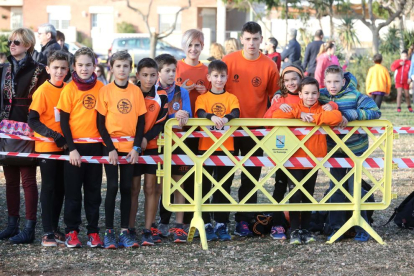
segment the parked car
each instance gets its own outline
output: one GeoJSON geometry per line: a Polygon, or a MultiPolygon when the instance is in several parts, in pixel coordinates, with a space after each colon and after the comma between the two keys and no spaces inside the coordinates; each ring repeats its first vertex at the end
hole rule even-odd
{"type": "MultiPolygon", "coordinates": [[[[149,57],[150,51],[150,37],[130,37],[126,38],[115,38],[110,49],[112,53],[120,51],[126,50],[130,53],[133,58],[135,64],[137,64],[142,58],[149,57]]],[[[185,58],[185,54],[183,50],[177,48],[162,40],[158,40],[156,48],[156,56],[162,54],[166,53],[172,55],[178,60],[185,58]]]]}

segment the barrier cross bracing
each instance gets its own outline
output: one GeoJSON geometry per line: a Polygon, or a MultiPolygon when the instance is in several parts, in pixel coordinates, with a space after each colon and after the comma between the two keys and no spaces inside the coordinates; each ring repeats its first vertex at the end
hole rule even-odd
{"type": "Polygon", "coordinates": [[[164,147],[164,170],[157,175],[164,177],[163,194],[162,202],[167,210],[174,212],[194,212],[188,235],[188,241],[192,241],[195,230],[199,230],[203,250],[208,248],[202,212],[238,211],[247,212],[302,211],[352,211],[352,216],[336,233],[328,243],[333,242],[353,226],[359,226],[366,230],[377,242],[384,244],[383,240],[361,216],[361,210],[380,210],[385,209],[390,205],[391,199],[393,128],[391,122],[384,120],[356,121],[348,123],[351,130],[340,138],[329,126],[317,126],[297,120],[235,119],[228,123],[229,128],[221,137],[215,137],[210,130],[212,122],[206,119],[191,119],[187,122],[190,129],[183,135],[179,137],[172,129],[177,124],[177,120],[170,120],[165,124],[164,147]],[[238,170],[241,170],[255,185],[254,189],[238,202],[222,188],[222,184],[238,170]],[[216,181],[203,167],[203,163],[220,147],[225,154],[235,165],[223,179],[216,181]],[[282,170],[296,185],[280,202],[276,201],[264,187],[264,183],[278,170],[282,170]],[[283,165],[299,148],[303,149],[315,165],[304,179],[297,181],[283,165]],[[236,159],[222,144],[229,137],[240,128],[254,140],[256,144],[246,155],[236,159]],[[275,164],[262,179],[256,180],[243,165],[253,154],[258,149],[262,149],[275,164]],[[303,145],[318,130],[322,130],[337,143],[335,147],[329,151],[323,159],[317,158],[303,145]],[[335,186],[319,201],[310,195],[303,185],[318,170],[326,174],[335,186]],[[342,150],[352,161],[354,165],[343,179],[336,180],[323,164],[338,150],[342,150]],[[195,165],[176,183],[171,177],[172,153],[177,148],[181,149],[195,165]],[[186,140],[198,127],[215,142],[204,154],[198,155],[192,152],[186,144],[186,140]],[[372,141],[365,153],[357,157],[344,143],[359,130],[365,131],[372,141]],[[383,154],[384,164],[382,169],[383,177],[378,181],[363,165],[364,161],[377,149],[383,154]],[[224,204],[210,204],[206,202],[219,189],[231,203],[224,204]],[[194,174],[194,197],[189,196],[180,185],[192,174],[194,174]],[[289,199],[299,189],[312,203],[288,204],[289,199]],[[256,191],[261,191],[270,203],[245,204],[256,191]],[[300,141],[288,127],[308,127],[312,128],[304,138],[300,141]],[[336,203],[327,202],[330,198],[339,188],[350,202],[336,203]],[[373,184],[372,188],[363,198],[361,194],[361,182],[363,173],[373,184]],[[177,190],[188,200],[187,204],[172,204],[170,195],[177,190]],[[202,178],[204,173],[212,183],[212,187],[209,193],[202,197],[202,178]],[[258,128],[266,126],[270,129],[263,137],[256,137],[248,127],[258,128]],[[351,177],[354,177],[354,194],[350,195],[342,185],[351,177]],[[284,150],[277,150],[276,145],[276,136],[285,136],[284,150]],[[368,197],[377,191],[382,194],[382,198],[373,202],[367,202],[368,197]],[[374,135],[368,127],[384,127],[384,133],[374,135]]]}

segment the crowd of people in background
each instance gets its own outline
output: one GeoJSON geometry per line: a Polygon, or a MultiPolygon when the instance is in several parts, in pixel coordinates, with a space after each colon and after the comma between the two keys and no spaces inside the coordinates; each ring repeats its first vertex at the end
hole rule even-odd
{"type": "MultiPolygon", "coordinates": [[[[81,247],[80,234],[82,200],[87,220],[87,246],[111,249],[122,247],[152,246],[171,234],[175,243],[186,243],[192,213],[176,212],[174,227],[170,227],[171,213],[159,204],[163,185],[156,185],[156,165],[135,164],[140,155],[157,155],[156,137],[162,132],[166,119],[177,119],[177,130],[184,129],[189,118],[205,118],[211,120],[215,130],[225,130],[225,124],[235,118],[288,118],[333,126],[346,127],[349,121],[377,119],[381,116],[380,108],[383,97],[390,92],[391,82],[387,69],[381,65],[382,55],[374,55],[375,65],[369,70],[367,78],[367,92],[372,98],[357,90],[357,81],[351,73],[346,72],[347,62],[341,67],[335,53],[336,45],[334,41],[323,42],[323,30],[316,31],[314,39],[306,48],[303,61],[296,28],[290,30],[288,43],[281,53],[277,52],[278,42],[273,36],[264,42],[264,54],[260,48],[263,38],[260,24],[248,22],[242,26],[240,40],[233,38],[226,40],[223,46],[218,43],[211,44],[208,66],[201,62],[200,55],[204,48],[204,34],[196,29],[187,30],[182,36],[182,48],[187,56],[180,61],[167,54],[138,61],[135,76],[131,56],[126,52],[111,53],[106,64],[97,64],[96,56],[90,48],[82,47],[72,56],[64,46],[65,37],[50,24],[39,25],[37,34],[42,46],[40,52],[34,51],[35,35],[29,28],[19,28],[10,34],[8,44],[11,54],[1,68],[2,95],[1,119],[28,124],[38,137],[52,138],[54,143],[37,141],[18,144],[2,139],[1,150],[14,152],[29,144],[36,152],[69,155],[69,161],[38,159],[42,180],[40,201],[42,208],[43,246],[56,246],[60,243],[72,248],[81,247]],[[102,240],[98,224],[103,165],[82,163],[81,156],[103,156],[108,156],[109,163],[104,166],[107,178],[107,187],[105,199],[105,231],[102,240]],[[137,241],[136,221],[142,180],[145,199],[144,226],[141,233],[141,242],[137,241]],[[121,217],[118,235],[114,223],[115,201],[119,189],[121,196],[120,211],[121,217]],[[135,140],[128,142],[113,142],[111,138],[131,135],[135,140]],[[77,139],[101,136],[104,143],[82,141],[77,139]],[[59,222],[63,206],[64,233],[60,230],[59,222]],[[128,164],[117,164],[120,157],[128,159],[128,164]],[[156,222],[156,214],[159,210],[160,221],[156,222]]],[[[14,244],[34,242],[37,217],[38,193],[36,179],[36,162],[27,158],[19,163],[5,160],[1,161],[4,167],[8,216],[7,227],[0,234],[0,240],[9,239],[14,244]],[[25,193],[26,221],[24,229],[20,232],[20,180],[25,193]]],[[[310,212],[291,212],[289,226],[283,213],[275,212],[270,235],[275,240],[290,239],[291,244],[306,244],[317,240],[309,230],[310,212]]],[[[401,98],[404,91],[408,109],[412,112],[408,91],[414,72],[405,50],[391,68],[396,74],[398,112],[401,112],[401,98]]],[[[231,239],[229,228],[230,212],[204,213],[203,218],[208,241],[231,239]]],[[[294,177],[298,182],[309,173],[311,168],[276,171],[273,197],[278,202],[284,198],[286,192],[295,188],[294,177]]],[[[237,200],[242,201],[256,187],[251,177],[259,181],[262,167],[245,167],[250,176],[242,172],[237,200]]],[[[246,156],[257,144],[251,137],[236,137],[227,139],[224,146],[236,155],[246,156]]],[[[324,157],[336,143],[323,135],[315,135],[304,144],[317,157],[324,157]]],[[[234,218],[236,223],[234,234],[243,237],[254,236],[248,224],[255,219],[255,213],[237,212],[234,218]]],[[[358,134],[350,137],[345,143],[355,155],[361,155],[368,147],[368,136],[358,134]]],[[[208,138],[186,140],[186,146],[196,154],[202,154],[215,143],[208,138]]],[[[330,212],[329,219],[332,228],[328,241],[345,222],[345,212],[330,212]]],[[[172,177],[177,183],[192,167],[188,165],[172,166],[172,177]]],[[[194,173],[182,181],[181,187],[190,197],[194,197],[194,173]]],[[[205,170],[219,180],[229,173],[230,167],[210,167],[205,170]]],[[[310,195],[314,193],[317,177],[316,172],[303,186],[310,195]]],[[[228,198],[220,191],[215,191],[210,203],[229,203],[228,198]]],[[[291,203],[307,203],[311,201],[298,190],[290,199],[291,203]]],[[[349,169],[331,169],[331,174],[339,181],[348,173],[349,169]]],[[[370,237],[366,231],[358,228],[355,241],[366,242],[370,237]]],[[[176,204],[189,202],[177,189],[172,196],[176,204]]],[[[208,177],[203,176],[203,196],[210,192],[212,185],[208,177]]],[[[345,202],[345,196],[337,189],[329,202],[345,202]]],[[[354,187],[352,176],[343,186],[352,196],[354,187]]],[[[234,174],[221,185],[230,194],[234,174]]],[[[245,203],[257,204],[257,191],[245,203]]],[[[338,150],[334,157],[347,157],[345,152],[338,150]]],[[[263,156],[263,149],[257,149],[252,156],[263,156]]],[[[302,149],[294,154],[299,157],[308,155],[302,149]]],[[[223,155],[223,150],[217,149],[213,155],[223,155]]],[[[173,154],[184,154],[178,147],[173,154]]],[[[330,190],[336,185],[331,180],[330,190]]]]}

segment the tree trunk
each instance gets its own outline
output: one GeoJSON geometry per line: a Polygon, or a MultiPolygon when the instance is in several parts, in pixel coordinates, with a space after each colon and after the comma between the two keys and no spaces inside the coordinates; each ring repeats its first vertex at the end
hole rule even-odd
{"type": "Polygon", "coordinates": [[[373,54],[377,54],[379,51],[379,44],[380,40],[379,31],[377,28],[373,27],[371,27],[372,37],[373,35],[372,42],[372,48],[373,54]]]}
{"type": "Polygon", "coordinates": [[[318,18],[320,29],[323,30],[322,23],[322,18],[320,17],[318,18]]]}
{"type": "Polygon", "coordinates": [[[156,55],[156,47],[158,39],[158,36],[159,34],[155,32],[154,32],[150,34],[150,58],[154,59],[156,55]]]}
{"type": "Polygon", "coordinates": [[[334,36],[334,26],[333,19],[334,15],[333,8],[333,2],[332,2],[329,7],[329,11],[330,25],[330,40],[332,40],[334,36]]]}
{"type": "Polygon", "coordinates": [[[285,3],[285,12],[286,28],[286,34],[285,39],[286,43],[284,44],[288,45],[288,8],[289,10],[288,5],[288,1],[286,0],[285,3]]]}
{"type": "Polygon", "coordinates": [[[401,52],[405,49],[404,40],[404,24],[403,17],[402,15],[398,17],[399,23],[399,36],[400,52],[401,52]]]}

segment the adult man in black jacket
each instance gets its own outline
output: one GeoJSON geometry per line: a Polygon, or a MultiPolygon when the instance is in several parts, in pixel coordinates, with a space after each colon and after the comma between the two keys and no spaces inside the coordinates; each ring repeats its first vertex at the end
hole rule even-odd
{"type": "Polygon", "coordinates": [[[303,70],[307,72],[307,75],[313,77],[315,72],[316,66],[316,59],[318,54],[320,50],[321,45],[325,42],[323,42],[323,37],[324,35],[322,30],[317,30],[314,37],[314,41],[309,43],[306,48],[305,53],[303,64],[302,63],[303,70]]]}
{"type": "Polygon", "coordinates": [[[288,44],[285,48],[281,54],[281,58],[283,62],[282,67],[282,69],[290,65],[296,65],[301,66],[301,47],[297,40],[296,39],[297,34],[297,30],[293,28],[289,30],[289,36],[290,40],[288,44]]]}
{"type": "Polygon", "coordinates": [[[42,48],[41,47],[41,52],[43,55],[43,57],[40,57],[41,60],[38,60],[40,63],[47,64],[47,59],[50,53],[57,50],[61,50],[61,46],[57,43],[56,38],[56,30],[55,28],[52,24],[47,23],[40,25],[38,28],[38,37],[40,41],[42,48]]]}

